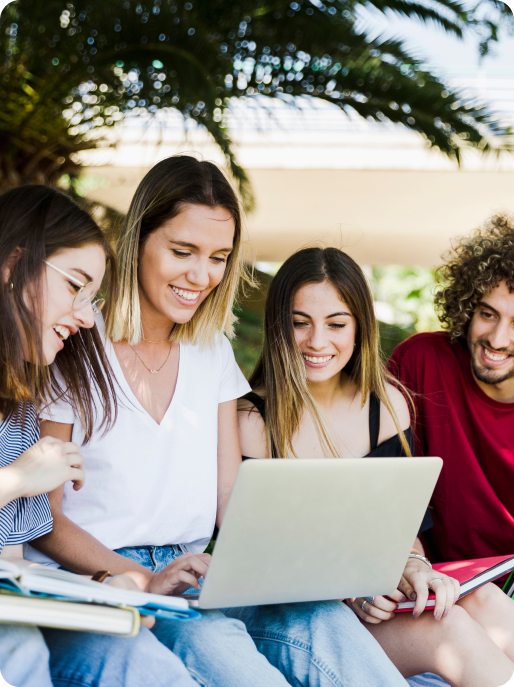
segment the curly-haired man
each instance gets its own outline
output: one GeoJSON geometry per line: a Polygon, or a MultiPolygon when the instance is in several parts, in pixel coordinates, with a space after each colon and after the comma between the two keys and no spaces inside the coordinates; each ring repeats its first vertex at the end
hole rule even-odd
{"type": "Polygon", "coordinates": [[[437,560],[448,561],[514,553],[514,220],[502,215],[495,217],[469,238],[461,239],[438,272],[440,285],[434,301],[445,332],[424,333],[415,335],[397,347],[389,364],[390,369],[412,393],[416,409],[415,428],[417,454],[442,456],[444,466],[432,500],[433,528],[427,538],[431,555],[437,560]]]}

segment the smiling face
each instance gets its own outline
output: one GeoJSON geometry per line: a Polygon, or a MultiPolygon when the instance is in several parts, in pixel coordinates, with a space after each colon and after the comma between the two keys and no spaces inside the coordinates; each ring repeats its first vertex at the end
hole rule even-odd
{"type": "MultiPolygon", "coordinates": [[[[499,285],[484,296],[477,306],[471,321],[468,333],[468,346],[471,354],[472,368],[475,378],[484,385],[499,385],[510,380],[510,385],[514,386],[514,293],[510,293],[503,280],[499,285]]],[[[487,387],[481,387],[488,393],[487,387]]]]}
{"type": "MultiPolygon", "coordinates": [[[[80,287],[66,277],[50,267],[45,265],[42,277],[43,293],[42,330],[42,341],[44,364],[48,365],[52,363],[57,353],[64,348],[66,339],[77,332],[80,327],[91,328],[94,324],[94,317],[92,308],[90,303],[80,310],[73,310],[73,302],[80,287]]],[[[103,248],[96,244],[88,244],[82,247],[64,250],[50,256],[48,261],[84,284],[91,281],[99,289],[104,275],[106,264],[106,258],[103,248]]]]}
{"type": "Polygon", "coordinates": [[[235,228],[235,222],[230,212],[222,207],[211,208],[206,206],[186,204],[178,215],[150,234],[141,250],[138,275],[140,300],[143,323],[170,323],[184,324],[190,320],[199,306],[222,280],[233,245],[235,228]]]}
{"type": "Polygon", "coordinates": [[[302,353],[308,381],[313,383],[326,381],[339,374],[349,361],[353,353],[357,330],[355,318],[346,304],[342,301],[338,292],[328,281],[317,284],[309,284],[299,289],[293,300],[293,324],[296,340],[302,353]]]}

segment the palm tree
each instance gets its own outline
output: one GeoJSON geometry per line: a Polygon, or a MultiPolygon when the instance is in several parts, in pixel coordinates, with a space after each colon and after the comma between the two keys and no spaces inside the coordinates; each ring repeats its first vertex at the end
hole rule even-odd
{"type": "MultiPolygon", "coordinates": [[[[507,147],[510,130],[483,106],[463,101],[407,51],[398,40],[373,39],[356,30],[356,12],[362,0],[144,0],[18,0],[5,8],[0,24],[0,126],[0,189],[27,182],[55,183],[64,173],[74,178],[81,172],[76,153],[97,146],[97,131],[122,119],[128,113],[152,113],[171,106],[206,128],[222,150],[247,202],[251,206],[251,191],[246,173],[235,159],[224,115],[231,97],[262,95],[278,98],[305,96],[320,98],[374,120],[398,122],[424,136],[429,143],[459,161],[464,145],[478,148],[507,147]]],[[[438,23],[441,28],[462,37],[463,32],[485,26],[489,33],[481,48],[484,53],[496,37],[497,25],[481,20],[457,0],[435,0],[428,6],[421,0],[372,0],[373,7],[438,23]]],[[[502,9],[503,3],[486,0],[502,9]]]]}

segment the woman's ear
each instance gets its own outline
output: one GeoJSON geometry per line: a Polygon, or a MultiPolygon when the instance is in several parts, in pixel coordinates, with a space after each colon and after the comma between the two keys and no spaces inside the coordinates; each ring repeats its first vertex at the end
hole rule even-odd
{"type": "Polygon", "coordinates": [[[2,269],[2,279],[4,284],[10,282],[12,286],[11,276],[14,266],[21,256],[22,252],[21,248],[18,247],[12,251],[2,269]]]}

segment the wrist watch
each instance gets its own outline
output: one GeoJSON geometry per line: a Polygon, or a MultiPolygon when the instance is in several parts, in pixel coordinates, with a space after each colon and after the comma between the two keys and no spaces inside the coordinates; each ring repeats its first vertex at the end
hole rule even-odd
{"type": "Polygon", "coordinates": [[[91,580],[96,581],[100,583],[105,583],[106,581],[114,576],[110,571],[102,570],[96,572],[95,573],[91,578],[91,580]]]}

